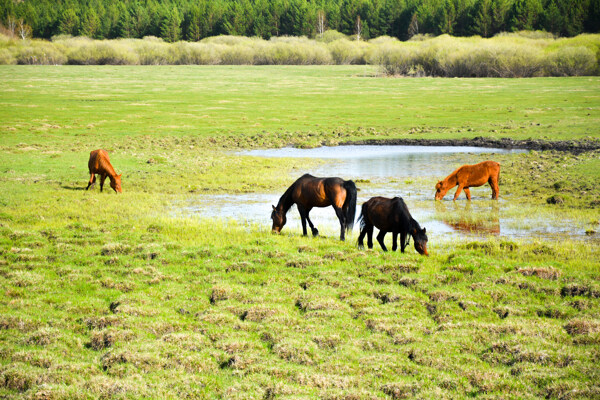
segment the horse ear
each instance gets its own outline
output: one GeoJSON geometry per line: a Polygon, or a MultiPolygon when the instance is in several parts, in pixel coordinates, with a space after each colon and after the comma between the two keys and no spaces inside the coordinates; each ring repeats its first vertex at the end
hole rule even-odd
{"type": "Polygon", "coordinates": [[[424,226],[423,231],[424,235],[426,233],[426,229],[424,226]]]}
{"type": "Polygon", "coordinates": [[[119,177],[117,178],[121,178],[122,174],[121,174],[117,176],[119,177]]]}
{"type": "Polygon", "coordinates": [[[275,210],[276,209],[274,205],[272,205],[273,210],[275,210]]]}

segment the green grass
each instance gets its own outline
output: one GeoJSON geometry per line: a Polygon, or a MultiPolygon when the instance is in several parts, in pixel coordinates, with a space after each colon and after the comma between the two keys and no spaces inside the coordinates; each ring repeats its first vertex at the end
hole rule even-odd
{"type": "MultiPolygon", "coordinates": [[[[368,137],[423,137],[501,136],[564,139],[598,138],[598,78],[507,80],[378,79],[363,67],[198,68],[2,67],[0,186],[0,398],[311,398],[344,399],[453,398],[595,398],[599,396],[600,328],[600,247],[595,235],[586,240],[498,239],[430,242],[431,257],[421,257],[411,248],[404,254],[357,250],[356,231],[346,243],[333,237],[303,238],[290,228],[272,236],[267,218],[259,225],[175,217],[172,213],[174,203],[202,193],[280,192],[310,166],[305,160],[262,159],[235,155],[232,151],[255,146],[303,145],[368,137]],[[123,194],[86,192],[88,153],[98,147],[109,148],[116,171],[123,174],[123,194]],[[503,128],[509,107],[515,128],[503,128]]],[[[531,153],[501,156],[501,197],[516,206],[511,215],[541,214],[598,226],[598,154],[531,153]],[[557,193],[567,198],[563,204],[548,204],[545,199],[557,193]]],[[[424,180],[397,178],[407,188],[424,180]]],[[[466,212],[463,219],[478,221],[466,212]]]]}
{"type": "Polygon", "coordinates": [[[0,104],[0,118],[4,145],[45,142],[58,135],[71,137],[73,145],[100,146],[117,145],[123,136],[148,135],[159,138],[164,136],[233,137],[246,145],[271,145],[297,141],[309,144],[319,141],[385,137],[444,138],[485,136],[558,140],[582,139],[589,136],[596,137],[599,123],[600,77],[512,79],[406,79],[374,77],[375,69],[367,66],[287,67],[225,67],[173,66],[153,67],[0,66],[0,81],[3,94],[0,104]]]}

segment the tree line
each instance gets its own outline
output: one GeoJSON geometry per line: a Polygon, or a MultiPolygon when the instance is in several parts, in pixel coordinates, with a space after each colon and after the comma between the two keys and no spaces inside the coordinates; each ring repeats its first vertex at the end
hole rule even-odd
{"type": "Polygon", "coordinates": [[[327,30],[335,30],[360,39],[389,36],[405,40],[417,34],[468,36],[476,35],[490,37],[500,32],[528,30],[544,30],[559,36],[573,36],[586,32],[600,32],[600,0],[193,0],[0,0],[0,23],[15,36],[45,38],[63,34],[101,39],[159,37],[168,42],[181,40],[198,41],[204,38],[221,35],[255,36],[268,39],[274,36],[298,36],[317,37],[327,30]]]}

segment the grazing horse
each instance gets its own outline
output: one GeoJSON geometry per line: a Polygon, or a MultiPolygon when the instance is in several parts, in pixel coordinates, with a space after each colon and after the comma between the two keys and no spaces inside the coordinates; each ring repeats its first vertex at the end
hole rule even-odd
{"type": "Polygon", "coordinates": [[[272,230],[278,234],[286,223],[286,214],[293,204],[296,204],[301,217],[303,235],[307,235],[306,221],[310,226],[313,236],[319,235],[317,231],[309,217],[309,213],[313,207],[333,207],[340,222],[341,228],[340,239],[345,241],[345,231],[351,231],[353,226],[356,208],[357,190],[353,180],[345,181],[339,177],[319,178],[306,174],[294,182],[281,197],[277,205],[273,207],[271,217],[273,221],[272,230]]]}
{"type": "Polygon", "coordinates": [[[90,151],[90,157],[88,163],[89,172],[91,176],[86,190],[95,186],[96,180],[95,174],[100,174],[100,189],[102,192],[104,183],[106,178],[109,177],[110,181],[110,187],[118,193],[122,193],[121,184],[121,174],[117,175],[112,165],[111,165],[107,151],[101,149],[90,151]]]}
{"type": "Polygon", "coordinates": [[[435,187],[436,189],[435,200],[442,200],[448,190],[458,185],[454,198],[455,201],[463,188],[468,200],[471,200],[470,187],[477,187],[489,183],[492,190],[492,199],[498,199],[499,189],[498,185],[500,169],[500,164],[493,161],[485,161],[474,165],[464,165],[458,168],[443,180],[438,182],[435,187]]]}
{"type": "Polygon", "coordinates": [[[415,250],[419,253],[428,256],[426,228],[421,229],[417,221],[413,219],[403,199],[399,197],[395,197],[391,199],[383,197],[373,197],[362,205],[362,211],[358,220],[360,223],[360,234],[358,240],[358,244],[359,248],[363,248],[363,239],[366,234],[368,237],[368,248],[372,250],[373,246],[372,236],[373,234],[373,228],[376,227],[380,230],[377,239],[383,251],[388,251],[383,240],[388,231],[393,233],[393,245],[392,250],[396,252],[397,246],[397,237],[400,233],[401,252],[405,252],[405,247],[408,245],[407,234],[410,234],[413,238],[415,250]]]}

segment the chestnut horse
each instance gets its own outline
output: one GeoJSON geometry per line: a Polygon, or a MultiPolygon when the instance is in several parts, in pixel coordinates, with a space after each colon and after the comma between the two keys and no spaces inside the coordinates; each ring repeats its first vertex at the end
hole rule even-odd
{"type": "Polygon", "coordinates": [[[273,207],[271,217],[273,221],[272,230],[278,234],[286,223],[286,214],[293,204],[296,204],[301,217],[303,235],[307,235],[306,221],[310,226],[313,236],[317,236],[318,232],[309,217],[309,213],[313,207],[333,207],[339,220],[341,227],[340,239],[345,241],[345,231],[352,231],[356,208],[357,190],[353,180],[345,181],[339,177],[320,178],[305,174],[294,182],[281,197],[277,205],[273,207]]]}
{"type": "Polygon", "coordinates": [[[412,235],[415,249],[419,254],[428,255],[427,246],[428,239],[426,233],[426,228],[421,229],[417,221],[413,219],[403,199],[399,197],[390,198],[380,197],[373,197],[363,204],[361,214],[358,220],[360,223],[360,232],[358,240],[358,244],[359,248],[364,248],[363,241],[365,235],[369,236],[367,242],[369,250],[373,248],[372,234],[374,226],[380,230],[377,239],[383,251],[388,251],[383,240],[388,231],[393,233],[392,251],[397,251],[397,237],[400,233],[401,252],[405,252],[405,247],[408,245],[407,234],[412,235]]]}
{"type": "Polygon", "coordinates": [[[98,149],[90,152],[90,157],[88,163],[89,172],[91,176],[86,189],[87,191],[90,187],[94,188],[96,181],[95,173],[100,175],[100,189],[102,192],[104,183],[106,178],[109,177],[110,181],[110,187],[118,193],[122,193],[121,184],[121,174],[117,175],[109,160],[108,152],[102,149],[98,149]]]}
{"type": "Polygon", "coordinates": [[[493,161],[486,161],[473,165],[464,165],[458,168],[443,180],[436,184],[436,189],[435,200],[442,200],[448,190],[458,185],[454,198],[455,201],[463,189],[468,200],[471,200],[470,187],[477,187],[489,183],[492,190],[492,199],[497,199],[499,192],[499,185],[498,185],[500,169],[500,164],[493,161]]]}

